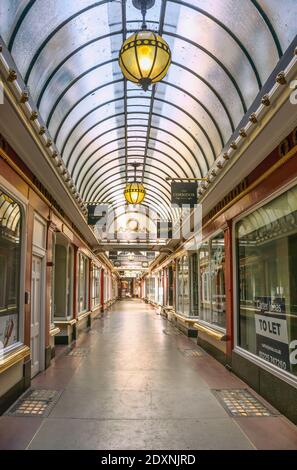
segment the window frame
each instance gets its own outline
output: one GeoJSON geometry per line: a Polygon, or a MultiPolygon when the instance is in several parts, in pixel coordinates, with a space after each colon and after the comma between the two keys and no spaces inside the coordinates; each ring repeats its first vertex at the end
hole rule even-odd
{"type": "Polygon", "coordinates": [[[21,214],[20,243],[20,266],[19,289],[19,307],[18,330],[18,341],[15,343],[7,347],[3,351],[3,355],[7,356],[13,353],[13,351],[23,345],[24,345],[25,313],[25,277],[27,258],[26,254],[27,238],[27,232],[26,228],[27,220],[27,210],[28,200],[16,189],[0,175],[0,190],[5,193],[19,205],[21,214]]]}
{"type": "Polygon", "coordinates": [[[239,286],[237,253],[236,232],[236,224],[246,217],[288,191],[297,185],[297,178],[294,178],[293,180],[269,194],[256,204],[240,213],[240,214],[232,219],[232,263],[233,285],[232,283],[233,291],[233,320],[234,342],[233,351],[245,358],[277,377],[296,388],[297,384],[297,376],[295,376],[289,372],[283,370],[273,364],[268,362],[256,355],[246,350],[239,345],[239,303],[238,290],[239,286]]]}
{"type": "Polygon", "coordinates": [[[92,309],[98,309],[96,308],[100,307],[101,289],[101,266],[95,265],[94,263],[92,271],[92,299],[91,297],[92,305],[92,309]],[[97,271],[98,271],[99,277],[99,292],[98,296],[96,296],[95,291],[95,279],[94,272],[97,271]],[[98,303],[96,303],[96,299],[98,299],[98,303]]]}
{"type": "Polygon", "coordinates": [[[79,315],[88,311],[89,291],[89,264],[90,260],[89,259],[84,253],[80,252],[78,254],[78,315],[79,315]],[[81,270],[80,272],[81,264],[81,259],[83,259],[85,264],[86,261],[86,287],[85,304],[86,306],[81,311],[80,306],[80,277],[81,270]]]}
{"type": "MultiPolygon", "coordinates": [[[[200,277],[200,269],[199,254],[200,246],[204,243],[208,243],[209,257],[209,267],[211,262],[211,242],[218,234],[223,233],[223,239],[224,237],[224,225],[207,237],[201,241],[201,243],[197,251],[198,257],[197,255],[198,271],[198,287],[199,289],[200,277]]],[[[200,314],[200,310],[199,303],[200,302],[199,295],[199,290],[198,292],[198,314],[197,318],[200,323],[217,331],[221,333],[226,333],[227,326],[223,327],[210,322],[208,322],[201,318],[200,314]]],[[[211,310],[212,308],[212,291],[210,271],[208,271],[209,284],[208,285],[208,293],[210,298],[211,310]]],[[[224,241],[224,251],[225,249],[225,239],[224,241]]],[[[225,254],[226,257],[226,251],[225,254]]],[[[226,277],[225,280],[226,283],[226,277]]]]}

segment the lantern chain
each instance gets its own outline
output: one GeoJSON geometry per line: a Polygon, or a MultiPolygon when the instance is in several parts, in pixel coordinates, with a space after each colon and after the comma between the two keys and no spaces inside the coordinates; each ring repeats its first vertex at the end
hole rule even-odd
{"type": "MultiPolygon", "coordinates": [[[[124,104],[125,136],[125,171],[126,181],[128,181],[128,138],[127,119],[127,109],[128,105],[127,104],[127,80],[124,76],[124,104]]],[[[123,43],[126,39],[127,32],[126,23],[126,0],[122,0],[122,21],[123,33],[122,31],[123,37],[123,43]]]]}
{"type": "MultiPolygon", "coordinates": [[[[156,85],[153,85],[152,88],[151,98],[150,105],[148,123],[146,139],[144,154],[143,166],[142,173],[142,184],[144,180],[146,162],[149,143],[150,139],[151,129],[153,110],[156,87],[156,85]]],[[[166,4],[167,0],[162,0],[162,1],[159,24],[159,35],[162,35],[163,30],[164,26],[164,22],[166,9],[166,4]]]]}

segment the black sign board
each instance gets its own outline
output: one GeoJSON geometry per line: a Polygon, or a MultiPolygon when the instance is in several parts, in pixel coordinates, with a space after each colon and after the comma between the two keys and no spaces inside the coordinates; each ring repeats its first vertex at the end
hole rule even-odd
{"type": "Polygon", "coordinates": [[[116,251],[110,251],[109,254],[109,259],[112,260],[117,260],[118,256],[118,252],[116,251]]]}
{"type": "Polygon", "coordinates": [[[106,211],[102,211],[98,205],[94,204],[95,205],[88,205],[88,225],[96,225],[98,221],[99,221],[105,217],[106,215],[106,211]]]}
{"type": "Polygon", "coordinates": [[[171,203],[179,206],[186,205],[193,207],[197,204],[197,189],[198,185],[197,182],[171,182],[171,203]]]}

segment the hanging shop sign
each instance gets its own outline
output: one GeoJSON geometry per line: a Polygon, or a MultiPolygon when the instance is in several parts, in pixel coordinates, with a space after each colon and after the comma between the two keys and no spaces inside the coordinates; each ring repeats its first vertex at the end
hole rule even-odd
{"type": "Polygon", "coordinates": [[[284,305],[283,298],[278,302],[269,298],[263,298],[262,302],[257,300],[259,311],[255,316],[256,343],[257,355],[266,361],[284,370],[290,371],[289,349],[289,345],[286,319],[277,314],[282,312],[284,305]]]}
{"type": "Polygon", "coordinates": [[[106,211],[102,211],[102,209],[97,204],[91,205],[92,204],[88,205],[88,225],[96,225],[97,223],[98,222],[106,216],[106,211]]]}
{"type": "Polygon", "coordinates": [[[194,207],[197,203],[197,194],[198,182],[175,182],[175,181],[171,183],[171,203],[180,206],[186,205],[192,207],[194,207]]]}
{"type": "Polygon", "coordinates": [[[109,259],[112,260],[117,260],[118,258],[118,252],[116,251],[110,251],[109,254],[109,259]]]}

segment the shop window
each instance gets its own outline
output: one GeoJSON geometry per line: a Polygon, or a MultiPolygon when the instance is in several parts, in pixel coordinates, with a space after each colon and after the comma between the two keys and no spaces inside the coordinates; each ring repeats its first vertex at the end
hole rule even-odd
{"type": "Polygon", "coordinates": [[[93,308],[99,306],[100,304],[100,275],[101,269],[95,266],[93,268],[93,273],[92,280],[93,278],[92,293],[92,304],[93,308]]]}
{"type": "Polygon", "coordinates": [[[79,256],[78,277],[78,309],[79,313],[86,311],[88,307],[88,258],[82,254],[80,252],[79,256]]]}
{"type": "Polygon", "coordinates": [[[54,318],[59,320],[69,318],[71,318],[73,313],[73,285],[74,263],[74,252],[73,248],[62,234],[56,234],[53,242],[53,256],[54,262],[52,292],[53,292],[54,318]]]}
{"type": "Polygon", "coordinates": [[[237,269],[238,285],[238,312],[239,318],[238,327],[238,342],[239,346],[281,369],[291,373],[297,376],[297,188],[295,187],[240,220],[236,225],[237,269]]]}
{"type": "Polygon", "coordinates": [[[186,315],[189,315],[189,274],[188,257],[184,256],[177,260],[177,311],[186,315]]]}
{"type": "Polygon", "coordinates": [[[95,307],[99,307],[97,306],[100,305],[100,273],[101,269],[96,266],[94,266],[93,271],[93,290],[92,294],[93,308],[95,307]]]}
{"type": "Polygon", "coordinates": [[[200,319],[215,326],[225,328],[226,324],[225,295],[225,261],[224,238],[223,232],[220,232],[218,235],[207,241],[202,243],[198,255],[198,261],[199,265],[198,270],[199,292],[199,315],[200,319]]]}
{"type": "Polygon", "coordinates": [[[169,266],[168,271],[168,281],[167,285],[168,293],[167,301],[167,305],[172,306],[173,306],[174,288],[173,270],[172,266],[169,266]]]}
{"type": "Polygon", "coordinates": [[[198,284],[199,286],[198,279],[198,257],[197,253],[193,253],[195,254],[190,255],[190,275],[191,297],[191,305],[190,314],[193,316],[198,316],[198,284]]]}
{"type": "Polygon", "coordinates": [[[4,192],[0,191],[0,344],[4,344],[4,349],[12,346],[19,341],[20,305],[20,283],[21,261],[21,241],[22,213],[20,205],[4,192]]]}

